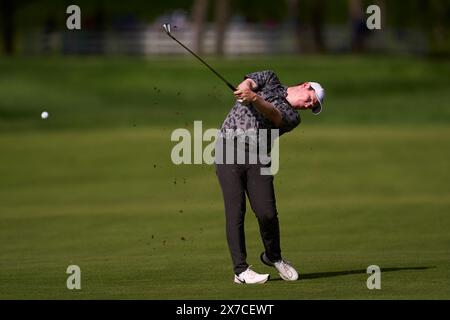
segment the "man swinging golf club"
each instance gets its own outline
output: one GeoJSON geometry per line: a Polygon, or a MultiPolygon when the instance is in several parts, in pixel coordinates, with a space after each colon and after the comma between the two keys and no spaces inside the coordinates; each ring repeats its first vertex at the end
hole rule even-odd
{"type": "MultiPolygon", "coordinates": [[[[224,198],[226,221],[226,235],[235,273],[234,282],[241,284],[265,283],[269,278],[269,274],[260,274],[252,270],[246,261],[247,255],[246,250],[244,228],[244,220],[246,209],[246,193],[259,224],[260,233],[265,250],[260,257],[263,263],[276,268],[283,280],[290,281],[298,280],[298,273],[292,265],[281,256],[279,223],[273,184],[273,175],[261,175],[261,168],[270,166],[259,161],[255,164],[247,163],[243,164],[224,162],[220,163],[216,162],[216,171],[224,198]]],[[[239,139],[239,135],[250,130],[257,131],[261,129],[278,129],[280,136],[298,126],[300,122],[300,117],[297,110],[310,109],[316,115],[321,112],[325,93],[320,84],[315,82],[308,82],[288,87],[281,84],[276,74],[270,70],[247,74],[234,93],[237,101],[227,116],[221,127],[219,138],[225,146],[227,139],[239,139]]],[[[234,160],[238,143],[234,143],[233,154],[234,160]]],[[[249,148],[244,148],[247,153],[249,148]]],[[[252,143],[247,140],[247,144],[252,143]]],[[[225,152],[230,152],[228,148],[225,152]]],[[[216,154],[218,149],[216,145],[216,154]]]]}
{"type": "MultiPolygon", "coordinates": [[[[272,175],[262,175],[260,170],[271,166],[264,161],[252,162],[242,164],[238,161],[230,163],[221,161],[216,162],[216,172],[222,189],[225,205],[227,241],[231,255],[235,273],[234,282],[251,284],[258,283],[265,283],[269,278],[269,274],[259,274],[252,270],[245,260],[247,256],[245,243],[244,224],[244,219],[246,208],[246,192],[249,198],[251,206],[257,217],[265,250],[260,257],[262,262],[277,269],[282,279],[289,281],[294,281],[298,279],[298,274],[294,267],[281,257],[280,237],[272,175]]],[[[232,158],[236,159],[239,153],[238,146],[243,145],[233,141],[243,137],[246,145],[245,158],[250,160],[251,146],[251,141],[245,140],[249,131],[256,132],[261,129],[278,129],[279,136],[294,129],[300,122],[300,116],[296,110],[311,109],[313,113],[317,115],[321,112],[325,93],[320,84],[315,82],[307,82],[289,87],[283,86],[274,72],[270,71],[255,72],[247,75],[242,83],[236,88],[200,57],[171,34],[170,24],[164,24],[163,28],[167,35],[195,57],[227,85],[234,93],[237,100],[221,127],[221,135],[216,146],[216,161],[218,152],[223,155],[231,150],[226,149],[225,153],[220,146],[233,145],[232,158]],[[234,142],[229,144],[225,141],[230,139],[234,142]]],[[[259,149],[259,138],[255,147],[259,149]]],[[[266,145],[267,150],[270,154],[270,146],[266,145]]]]}

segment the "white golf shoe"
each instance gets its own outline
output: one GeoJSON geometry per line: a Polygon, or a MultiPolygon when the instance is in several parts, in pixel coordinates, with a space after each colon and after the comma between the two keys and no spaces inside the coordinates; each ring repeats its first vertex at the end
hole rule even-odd
{"type": "Polygon", "coordinates": [[[266,265],[275,267],[279,273],[280,277],[284,280],[289,281],[294,281],[298,280],[299,276],[298,273],[292,265],[287,261],[283,259],[280,260],[275,262],[271,262],[267,257],[265,253],[266,252],[263,252],[260,257],[261,261],[266,265]]]}
{"type": "Polygon", "coordinates": [[[234,282],[238,284],[262,284],[266,282],[267,282],[271,275],[267,274],[260,274],[250,269],[251,266],[244,271],[234,277],[234,282]]]}

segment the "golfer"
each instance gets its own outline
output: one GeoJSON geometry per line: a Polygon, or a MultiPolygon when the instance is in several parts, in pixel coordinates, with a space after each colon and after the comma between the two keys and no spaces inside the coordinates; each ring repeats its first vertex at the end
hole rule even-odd
{"type": "MultiPolygon", "coordinates": [[[[290,281],[298,280],[298,273],[293,266],[281,256],[279,224],[273,182],[273,175],[261,175],[261,168],[270,167],[270,163],[266,164],[258,160],[256,164],[247,161],[243,164],[225,162],[216,161],[216,171],[224,198],[226,221],[226,234],[235,274],[234,282],[241,284],[265,283],[269,278],[269,274],[260,274],[252,270],[246,261],[247,255],[246,250],[244,228],[244,220],[246,209],[246,193],[249,199],[251,207],[256,215],[264,248],[260,258],[263,263],[276,268],[283,280],[290,281]]],[[[257,132],[261,129],[279,129],[279,136],[290,131],[299,125],[300,121],[298,110],[310,109],[316,115],[321,112],[325,93],[321,85],[315,82],[307,82],[288,87],[281,84],[277,76],[274,72],[267,70],[246,75],[234,93],[237,101],[222,124],[218,141],[225,143],[216,145],[216,155],[218,150],[217,146],[223,147],[227,140],[237,140],[241,134],[252,130],[257,132]]],[[[255,143],[247,139],[245,143],[245,153],[249,152],[248,144],[255,143]]],[[[239,144],[234,142],[235,150],[239,144]]],[[[231,152],[226,147],[224,152],[231,152]]]]}

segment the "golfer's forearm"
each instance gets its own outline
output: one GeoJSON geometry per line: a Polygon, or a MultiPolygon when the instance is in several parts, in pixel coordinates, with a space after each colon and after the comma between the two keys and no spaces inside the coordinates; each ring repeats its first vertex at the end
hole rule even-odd
{"type": "Polygon", "coordinates": [[[270,103],[266,101],[261,97],[259,95],[255,95],[255,97],[252,102],[253,106],[262,114],[268,119],[277,127],[281,126],[282,121],[282,117],[281,112],[270,103]]]}

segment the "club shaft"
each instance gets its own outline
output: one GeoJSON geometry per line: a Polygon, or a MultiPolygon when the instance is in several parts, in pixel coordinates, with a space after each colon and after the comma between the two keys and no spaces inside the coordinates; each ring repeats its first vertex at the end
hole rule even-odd
{"type": "Polygon", "coordinates": [[[193,55],[207,67],[218,77],[225,83],[227,84],[227,85],[233,92],[237,89],[222,76],[217,72],[201,58],[195,53],[178,40],[168,32],[167,33],[168,35],[179,44],[189,52],[193,55]]]}

